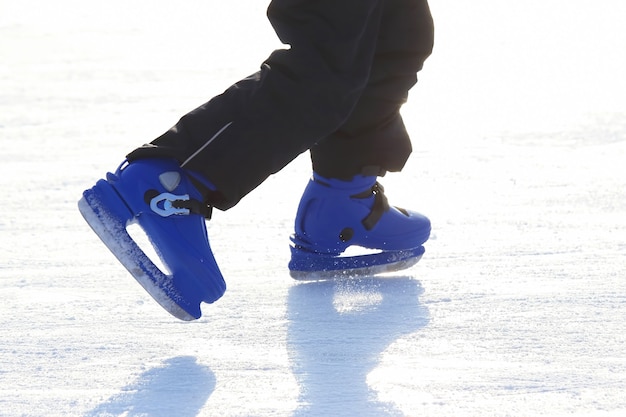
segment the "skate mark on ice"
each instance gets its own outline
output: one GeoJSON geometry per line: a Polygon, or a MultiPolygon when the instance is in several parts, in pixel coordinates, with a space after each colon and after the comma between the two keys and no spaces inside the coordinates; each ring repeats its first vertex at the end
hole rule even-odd
{"type": "Polygon", "coordinates": [[[393,404],[380,401],[375,390],[368,385],[368,374],[379,365],[382,354],[389,345],[401,337],[415,332],[428,325],[428,310],[419,303],[418,297],[423,291],[418,281],[409,277],[369,277],[355,280],[323,281],[297,284],[290,288],[288,299],[288,351],[293,372],[299,384],[299,407],[294,413],[294,417],[331,415],[368,417],[403,416],[402,412],[393,404]]]}
{"type": "Polygon", "coordinates": [[[166,361],[163,366],[152,368],[141,374],[135,382],[121,389],[120,393],[116,394],[84,416],[89,417],[119,416],[130,417],[148,416],[153,417],[196,417],[216,387],[216,379],[212,371],[207,367],[197,363],[196,358],[189,356],[173,357],[166,361]]]}

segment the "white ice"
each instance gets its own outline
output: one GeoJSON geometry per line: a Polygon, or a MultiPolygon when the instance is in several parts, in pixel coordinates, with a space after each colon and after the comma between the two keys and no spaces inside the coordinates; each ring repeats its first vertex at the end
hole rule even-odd
{"type": "Polygon", "coordinates": [[[437,25],[436,48],[402,112],[414,140],[414,153],[402,174],[390,174],[382,180],[392,203],[422,211],[431,217],[434,230],[421,263],[399,275],[353,281],[299,284],[287,275],[288,239],[297,202],[310,172],[305,154],[230,211],[216,214],[209,226],[210,240],[230,288],[221,301],[204,307],[201,321],[182,323],[161,310],[113,258],[81,218],[75,205],[83,190],[116,166],[127,152],[161,134],[187,112],[254,70],[278,43],[264,15],[267,2],[256,0],[200,1],[129,0],[83,1],[0,0],[0,416],[65,416],[617,416],[626,415],[626,29],[624,0],[430,1],[437,25]]]}

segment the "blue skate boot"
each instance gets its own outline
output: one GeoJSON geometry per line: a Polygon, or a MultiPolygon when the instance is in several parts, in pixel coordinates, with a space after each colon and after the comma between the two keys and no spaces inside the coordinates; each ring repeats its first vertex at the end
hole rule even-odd
{"type": "Polygon", "coordinates": [[[377,183],[375,176],[355,176],[352,181],[324,178],[314,173],[305,190],[298,208],[295,224],[295,233],[291,237],[291,260],[289,264],[290,275],[297,280],[327,279],[342,276],[363,276],[396,271],[407,268],[418,262],[424,252],[423,243],[429,239],[431,228],[429,219],[418,213],[389,206],[381,185],[377,183]],[[352,256],[345,254],[346,249],[353,246],[374,250],[369,253],[352,256]]]}
{"type": "Polygon", "coordinates": [[[80,212],[94,231],[118,259],[153,298],[167,311],[181,320],[193,320],[201,317],[200,302],[213,303],[225,293],[226,285],[210,248],[205,219],[210,218],[211,210],[203,201],[203,197],[194,184],[199,179],[192,177],[173,160],[163,159],[144,159],[122,164],[114,173],[107,173],[106,180],[100,179],[94,187],[85,191],[78,204],[80,212]],[[127,226],[137,222],[150,240],[166,271],[160,270],[128,233],[127,226]]]}

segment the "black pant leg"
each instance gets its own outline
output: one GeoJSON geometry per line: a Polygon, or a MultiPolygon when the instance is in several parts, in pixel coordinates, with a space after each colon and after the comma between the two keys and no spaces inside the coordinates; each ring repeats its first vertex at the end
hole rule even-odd
{"type": "Polygon", "coordinates": [[[337,131],[318,142],[311,150],[314,170],[323,176],[347,179],[359,173],[382,175],[385,171],[398,171],[402,169],[411,152],[411,142],[399,112],[402,104],[406,101],[409,89],[417,82],[416,74],[432,51],[434,34],[432,17],[426,0],[386,0],[382,16],[371,73],[366,87],[359,101],[348,119],[337,131]]]}
{"type": "Polygon", "coordinates": [[[151,143],[129,154],[129,159],[160,156],[176,157],[186,168],[200,172],[216,185],[221,195],[208,202],[221,209],[232,207],[245,195],[319,140],[337,130],[350,114],[368,82],[382,10],[383,0],[273,0],[268,9],[268,16],[282,42],[290,45],[289,49],[274,51],[262,66],[261,71],[241,81],[210,101],[182,117],[174,127],[151,143]]]}

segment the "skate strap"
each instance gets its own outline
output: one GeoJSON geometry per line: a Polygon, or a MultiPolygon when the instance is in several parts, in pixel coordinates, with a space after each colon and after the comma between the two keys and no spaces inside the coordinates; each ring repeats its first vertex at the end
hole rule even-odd
{"type": "Polygon", "coordinates": [[[384,193],[384,189],[382,185],[376,182],[371,188],[363,192],[350,196],[353,198],[364,199],[374,196],[374,203],[369,214],[361,221],[366,230],[371,230],[378,222],[386,211],[388,211],[390,207],[387,199],[384,193]]]}
{"type": "Polygon", "coordinates": [[[190,199],[188,200],[178,200],[172,201],[172,206],[176,208],[187,209],[194,214],[198,214],[204,216],[207,220],[211,219],[213,207],[206,204],[198,200],[194,199],[190,199]]]}
{"type": "Polygon", "coordinates": [[[182,195],[180,196],[168,193],[160,193],[156,190],[151,189],[146,192],[144,196],[145,202],[150,205],[153,211],[162,216],[167,217],[171,215],[176,215],[193,213],[201,215],[207,219],[211,219],[212,213],[212,206],[196,199],[191,198],[187,195],[182,195]],[[161,202],[167,203],[164,207],[158,207],[161,202]]]}

